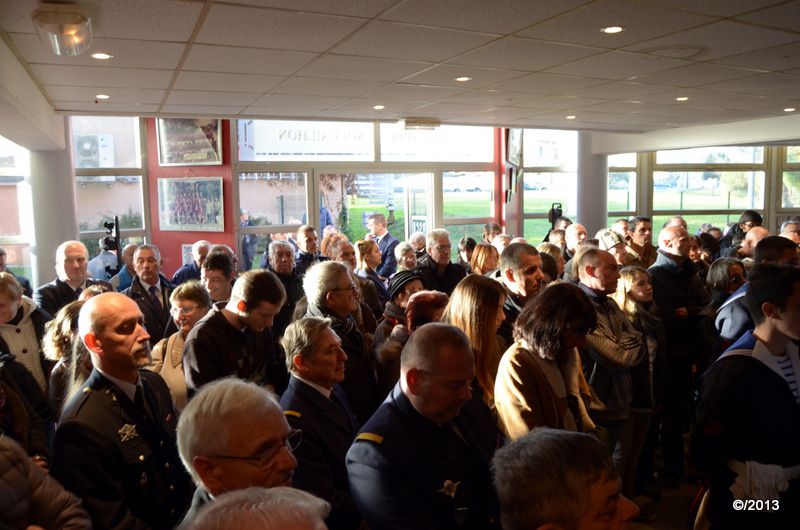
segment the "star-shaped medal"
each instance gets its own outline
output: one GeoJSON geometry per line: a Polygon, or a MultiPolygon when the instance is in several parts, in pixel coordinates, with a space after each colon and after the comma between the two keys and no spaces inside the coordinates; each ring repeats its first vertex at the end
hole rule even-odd
{"type": "Polygon", "coordinates": [[[454,482],[448,479],[444,482],[443,487],[439,492],[449,496],[449,497],[454,498],[456,494],[457,490],[462,481],[454,482]]]}
{"type": "Polygon", "coordinates": [[[136,431],[136,426],[132,424],[124,424],[122,428],[119,429],[118,433],[120,436],[122,442],[126,442],[139,435],[136,431]]]}

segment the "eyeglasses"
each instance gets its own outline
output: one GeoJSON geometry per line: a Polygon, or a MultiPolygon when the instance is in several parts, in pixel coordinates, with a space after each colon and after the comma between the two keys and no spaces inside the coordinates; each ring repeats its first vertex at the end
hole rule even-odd
{"type": "Polygon", "coordinates": [[[222,455],[211,455],[215,458],[248,462],[263,469],[268,468],[274,462],[282,448],[291,453],[298,448],[302,438],[302,431],[299,429],[293,429],[278,446],[268,448],[263,452],[257,455],[248,457],[244,456],[222,455]]]}
{"type": "Polygon", "coordinates": [[[196,310],[200,306],[194,305],[196,306],[190,306],[172,307],[169,312],[173,315],[179,314],[183,315],[187,315],[191,313],[196,310]]]}
{"type": "Polygon", "coordinates": [[[357,292],[357,286],[355,283],[351,283],[349,287],[333,289],[332,291],[336,292],[341,291],[350,291],[357,292]]]}
{"type": "Polygon", "coordinates": [[[452,246],[450,245],[436,245],[435,248],[440,252],[446,252],[451,250],[452,246]]]}

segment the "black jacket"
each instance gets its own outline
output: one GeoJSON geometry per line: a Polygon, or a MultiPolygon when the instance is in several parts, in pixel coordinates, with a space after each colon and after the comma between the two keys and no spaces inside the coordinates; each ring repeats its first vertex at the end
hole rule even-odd
{"type": "MultiPolygon", "coordinates": [[[[49,315],[54,316],[61,308],[70,303],[77,300],[78,296],[72,288],[65,282],[59,279],[57,279],[39,287],[33,294],[33,299],[40,308],[49,315]]],[[[87,287],[94,285],[105,285],[112,293],[114,290],[110,283],[103,281],[95,280],[90,278],[86,280],[85,285],[87,287]]]]}
{"type": "Polygon", "coordinates": [[[144,315],[145,321],[145,327],[150,337],[150,342],[151,346],[155,346],[159,341],[167,336],[167,329],[172,321],[170,313],[170,303],[169,298],[174,287],[163,275],[159,274],[160,280],[160,293],[162,304],[156,306],[145,288],[138,277],[135,277],[130,287],[122,292],[122,293],[135,301],[144,315]]]}
{"type": "Polygon", "coordinates": [[[466,276],[466,271],[462,266],[450,262],[441,273],[438,272],[437,265],[427,254],[418,262],[417,270],[420,274],[426,289],[440,291],[450,296],[458,283],[466,276]]]}

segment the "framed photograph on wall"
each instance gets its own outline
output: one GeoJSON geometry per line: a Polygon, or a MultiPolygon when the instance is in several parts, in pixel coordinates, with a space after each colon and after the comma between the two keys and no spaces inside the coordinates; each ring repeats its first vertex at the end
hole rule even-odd
{"type": "Polygon", "coordinates": [[[222,165],[222,144],[219,140],[219,134],[221,130],[221,120],[210,118],[157,118],[157,140],[160,166],[207,165],[222,165]]]}
{"type": "Polygon", "coordinates": [[[183,231],[224,232],[223,184],[222,177],[193,177],[191,178],[158,178],[158,201],[160,229],[164,231],[183,231]]]}

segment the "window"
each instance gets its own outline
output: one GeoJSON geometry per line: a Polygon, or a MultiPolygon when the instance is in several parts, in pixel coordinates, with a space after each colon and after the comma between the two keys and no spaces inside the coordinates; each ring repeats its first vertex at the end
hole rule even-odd
{"type": "Polygon", "coordinates": [[[30,174],[29,151],[0,136],[0,204],[3,210],[3,214],[0,218],[0,245],[6,252],[6,267],[10,272],[31,278],[31,270],[29,236],[25,229],[32,225],[27,218],[31,211],[30,206],[31,202],[29,188],[25,182],[25,178],[30,174]]]}
{"type": "Polygon", "coordinates": [[[243,162],[272,161],[370,161],[375,160],[374,145],[374,127],[372,123],[251,120],[238,120],[238,146],[239,160],[243,162]]]}
{"type": "Polygon", "coordinates": [[[483,218],[492,216],[493,212],[492,201],[494,185],[494,172],[488,171],[475,172],[463,171],[445,171],[443,175],[443,214],[445,218],[483,218]]]}
{"type": "Polygon", "coordinates": [[[724,146],[722,147],[708,147],[676,150],[658,151],[656,157],[656,164],[763,164],[763,159],[764,147],[738,146],[724,146]]]}
{"type": "Polygon", "coordinates": [[[625,153],[608,156],[608,163],[607,210],[611,217],[632,216],[636,211],[637,169],[637,153],[625,153]]]}
{"type": "Polygon", "coordinates": [[[494,157],[494,129],[486,127],[452,126],[443,125],[434,130],[406,130],[402,124],[394,123],[380,123],[381,161],[468,162],[492,162],[494,157]]]}
{"type": "Polygon", "coordinates": [[[71,118],[73,154],[76,169],[89,168],[141,168],[141,154],[138,118],[116,117],[98,117],[76,116],[71,118]]]}

